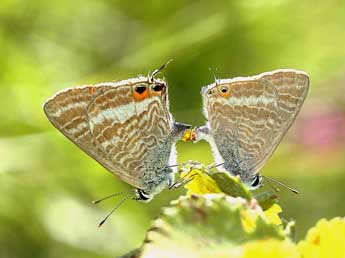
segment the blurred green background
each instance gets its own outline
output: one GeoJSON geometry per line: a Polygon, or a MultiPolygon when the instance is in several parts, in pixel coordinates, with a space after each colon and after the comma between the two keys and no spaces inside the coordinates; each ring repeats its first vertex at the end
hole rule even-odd
{"type": "MultiPolygon", "coordinates": [[[[309,94],[298,118],[262,172],[301,190],[302,194],[297,196],[281,188],[280,203],[284,211],[283,216],[297,221],[297,238],[303,238],[308,228],[322,217],[328,218],[345,215],[345,93],[345,1],[299,1],[295,0],[231,1],[86,1],[2,0],[0,6],[0,257],[22,258],[29,257],[114,257],[139,246],[152,219],[159,214],[160,208],[181,194],[184,190],[165,191],[149,204],[127,201],[100,230],[96,225],[117,201],[111,200],[95,206],[90,202],[99,197],[129,188],[61,135],[47,120],[41,109],[42,103],[57,91],[70,86],[125,79],[141,74],[146,75],[170,59],[174,59],[163,72],[169,83],[171,110],[177,121],[200,125],[205,121],[201,109],[202,100],[199,93],[201,86],[213,82],[213,77],[222,78],[251,75],[279,68],[293,68],[305,70],[310,74],[311,84],[309,94]]],[[[213,161],[208,143],[178,143],[179,161],[193,159],[207,164],[213,161]]]]}

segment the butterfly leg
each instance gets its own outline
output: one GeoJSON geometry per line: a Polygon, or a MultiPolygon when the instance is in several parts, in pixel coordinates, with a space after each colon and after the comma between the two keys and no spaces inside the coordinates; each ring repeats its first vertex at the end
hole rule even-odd
{"type": "Polygon", "coordinates": [[[178,180],[174,182],[174,183],[169,186],[169,189],[176,188],[178,188],[188,183],[194,179],[194,177],[198,174],[189,175],[191,174],[193,170],[195,165],[198,165],[192,163],[192,164],[189,169],[189,171],[178,180]]]}
{"type": "Polygon", "coordinates": [[[223,166],[224,165],[224,161],[223,163],[215,164],[217,163],[212,163],[206,167],[208,170],[218,167],[223,166]]]}
{"type": "Polygon", "coordinates": [[[191,125],[177,122],[174,122],[172,134],[173,139],[178,140],[180,140],[183,136],[186,130],[191,129],[192,126],[191,125]]]}
{"type": "Polygon", "coordinates": [[[168,188],[170,189],[174,188],[178,188],[187,184],[192,181],[192,180],[196,178],[194,177],[198,175],[197,173],[190,175],[189,178],[185,178],[185,176],[181,178],[181,179],[177,181],[172,185],[168,188]]]}

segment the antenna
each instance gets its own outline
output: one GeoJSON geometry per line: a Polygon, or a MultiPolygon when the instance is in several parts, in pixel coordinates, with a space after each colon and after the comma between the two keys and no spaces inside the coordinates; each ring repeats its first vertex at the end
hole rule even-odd
{"type": "Polygon", "coordinates": [[[296,194],[297,194],[301,193],[297,190],[288,186],[277,180],[270,177],[261,175],[261,177],[277,184],[284,187],[292,192],[296,194]]]}
{"type": "Polygon", "coordinates": [[[194,167],[192,164],[189,170],[185,175],[181,177],[177,180],[171,185],[170,184],[169,189],[176,188],[178,188],[189,183],[190,182],[198,175],[197,173],[190,175],[194,168],[194,167]]]}
{"type": "Polygon", "coordinates": [[[94,201],[92,201],[93,204],[97,204],[104,200],[114,197],[125,194],[131,192],[133,192],[133,189],[132,189],[128,191],[123,191],[109,195],[94,201]]]}
{"type": "MultiPolygon", "coordinates": [[[[271,181],[267,180],[267,182],[270,188],[272,188],[274,192],[279,193],[280,191],[280,189],[274,186],[271,181]]],[[[263,184],[260,185],[263,186],[263,184]]]]}
{"type": "MultiPolygon", "coordinates": [[[[214,72],[210,66],[209,69],[209,70],[212,74],[214,78],[215,83],[217,86],[218,81],[214,72]]],[[[215,70],[217,71],[219,69],[216,68],[215,70]]]]}
{"type": "Polygon", "coordinates": [[[182,164],[172,164],[174,165],[169,165],[165,167],[167,168],[171,168],[180,166],[182,164]]]}
{"type": "Polygon", "coordinates": [[[156,75],[162,70],[172,61],[174,60],[172,59],[170,59],[160,67],[152,72],[151,76],[150,74],[149,77],[150,81],[152,81],[155,75],[156,75]]]}
{"type": "Polygon", "coordinates": [[[170,186],[169,185],[169,189],[176,188],[178,188],[187,184],[196,178],[194,177],[198,175],[197,173],[190,175],[188,179],[185,178],[186,176],[190,174],[192,170],[190,171],[185,175],[170,186]]]}
{"type": "Polygon", "coordinates": [[[119,207],[133,195],[130,194],[128,195],[121,200],[106,216],[98,225],[98,227],[101,227],[109,217],[113,214],[115,210],[119,207]]]}
{"type": "Polygon", "coordinates": [[[199,162],[195,161],[188,160],[188,161],[177,164],[168,165],[165,167],[169,168],[168,167],[172,168],[170,167],[175,167],[187,165],[191,165],[200,164],[199,162]]]}

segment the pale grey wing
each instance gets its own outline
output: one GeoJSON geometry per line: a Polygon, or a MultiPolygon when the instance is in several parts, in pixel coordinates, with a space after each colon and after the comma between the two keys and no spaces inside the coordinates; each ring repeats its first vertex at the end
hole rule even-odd
{"type": "Polygon", "coordinates": [[[142,179],[144,182],[148,191],[149,191],[161,182],[167,180],[167,167],[172,162],[176,161],[176,152],[174,144],[175,138],[173,129],[180,129],[173,124],[173,120],[168,108],[167,95],[161,96],[152,96],[143,101],[136,102],[136,108],[141,137],[139,135],[139,146],[146,150],[145,151],[140,160],[140,164],[144,163],[144,171],[146,170],[145,174],[142,174],[142,179]]]}
{"type": "Polygon", "coordinates": [[[43,108],[46,115],[51,123],[63,134],[81,149],[110,171],[112,167],[111,162],[105,157],[103,150],[98,147],[95,143],[92,136],[86,114],[86,108],[94,97],[111,86],[106,85],[89,85],[91,86],[74,87],[60,92],[45,102],[43,108]]]}
{"type": "Polygon", "coordinates": [[[122,86],[117,88],[108,90],[96,97],[88,107],[88,115],[92,133],[96,142],[108,155],[116,169],[115,173],[124,181],[136,187],[144,190],[148,188],[150,178],[156,176],[149,173],[158,173],[159,169],[164,167],[167,163],[165,151],[170,150],[170,117],[166,110],[165,104],[160,96],[151,96],[139,101],[133,97],[133,87],[129,86],[122,86]]]}
{"type": "Polygon", "coordinates": [[[275,87],[278,93],[278,108],[279,126],[271,137],[272,142],[264,152],[255,166],[254,170],[257,171],[261,168],[277,147],[283,137],[291,126],[302,106],[307,95],[309,87],[309,76],[305,72],[291,69],[283,69],[261,74],[257,76],[260,80],[268,82],[275,87]]]}
{"type": "Polygon", "coordinates": [[[277,91],[269,82],[253,81],[240,81],[223,84],[228,87],[228,92],[223,96],[214,94],[208,97],[205,102],[207,109],[209,121],[210,131],[219,152],[224,161],[224,168],[235,174],[252,174],[255,167],[259,160],[265,158],[265,154],[271,145],[274,133],[277,134],[277,129],[279,126],[279,119],[278,114],[279,110],[277,102],[278,98],[277,91]]]}
{"type": "MultiPolygon", "coordinates": [[[[257,172],[265,163],[272,154],[294,120],[300,109],[307,94],[309,83],[309,78],[307,74],[303,72],[294,70],[277,70],[272,72],[260,74],[261,75],[245,78],[237,78],[230,80],[222,80],[218,88],[222,85],[228,85],[230,90],[227,98],[218,96],[205,94],[204,101],[209,122],[210,134],[213,136],[217,149],[227,165],[229,170],[239,173],[243,172],[253,174],[257,172]]],[[[217,89],[217,85],[213,85],[214,89],[217,89]]],[[[213,89],[211,85],[207,90],[213,89]]]]}

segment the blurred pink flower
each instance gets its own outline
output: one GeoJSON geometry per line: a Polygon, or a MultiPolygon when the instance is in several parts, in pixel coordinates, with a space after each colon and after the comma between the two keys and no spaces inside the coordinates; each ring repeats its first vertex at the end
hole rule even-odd
{"type": "Polygon", "coordinates": [[[318,106],[316,107],[311,105],[310,109],[305,112],[304,111],[304,115],[300,116],[296,122],[295,133],[295,139],[299,144],[303,144],[312,147],[316,147],[320,148],[327,147],[334,147],[337,145],[345,145],[345,111],[332,107],[318,106]]]}

